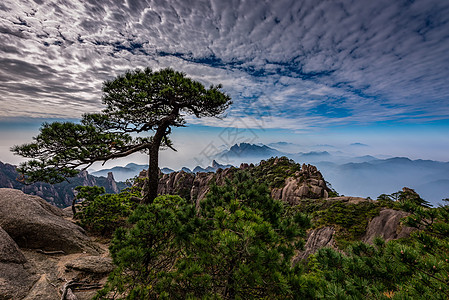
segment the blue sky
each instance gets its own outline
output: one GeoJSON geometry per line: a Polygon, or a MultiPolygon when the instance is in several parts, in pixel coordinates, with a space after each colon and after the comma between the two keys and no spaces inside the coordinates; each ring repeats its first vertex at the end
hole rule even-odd
{"type": "Polygon", "coordinates": [[[219,134],[231,128],[240,128],[256,143],[286,141],[298,144],[298,152],[326,144],[357,154],[388,155],[449,161],[446,150],[449,146],[449,94],[449,2],[438,0],[392,1],[318,1],[222,1],[104,1],[50,0],[16,1],[5,0],[0,5],[0,161],[17,162],[7,151],[13,144],[24,142],[37,133],[38,124],[46,120],[75,120],[85,113],[101,110],[101,84],[128,69],[148,67],[155,69],[172,67],[207,85],[221,83],[234,102],[223,120],[187,118],[191,129],[182,129],[173,136],[180,152],[163,154],[161,164],[176,168],[200,154],[211,142],[218,147],[225,145],[219,134]],[[348,147],[354,143],[364,143],[365,147],[348,147]]]}

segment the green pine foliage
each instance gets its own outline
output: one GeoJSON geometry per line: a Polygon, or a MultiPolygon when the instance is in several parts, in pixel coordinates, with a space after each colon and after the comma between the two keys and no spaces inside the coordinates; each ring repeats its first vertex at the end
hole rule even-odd
{"type": "MultiPolygon", "coordinates": [[[[125,214],[118,213],[123,221],[125,215],[129,214],[128,222],[124,227],[116,229],[111,243],[110,250],[116,269],[111,273],[106,286],[97,294],[96,299],[341,299],[449,299],[449,206],[430,208],[413,192],[407,189],[391,195],[381,195],[379,201],[365,201],[350,203],[339,200],[305,199],[297,206],[290,206],[271,198],[267,185],[247,171],[235,171],[231,179],[227,179],[223,186],[211,185],[209,194],[200,204],[199,210],[189,201],[177,196],[160,196],[151,204],[137,206],[129,205],[125,214]],[[407,210],[410,214],[402,220],[404,226],[416,228],[409,238],[386,242],[380,238],[375,238],[372,246],[358,241],[363,234],[369,220],[378,214],[381,207],[407,210]],[[309,256],[306,260],[293,263],[295,255],[303,248],[306,230],[311,227],[332,226],[338,230],[335,237],[341,249],[324,248],[309,256]]],[[[84,197],[87,207],[96,202],[105,206],[101,188],[80,189],[79,196],[84,197]]],[[[134,194],[122,195],[121,205],[128,205],[134,194]]],[[[114,229],[123,224],[112,222],[114,229]]]]}
{"type": "Polygon", "coordinates": [[[285,179],[289,177],[294,176],[295,172],[300,171],[301,169],[301,165],[288,158],[284,156],[284,157],[277,158],[273,157],[265,161],[263,161],[258,165],[250,169],[251,174],[260,182],[264,182],[271,188],[278,188],[282,187],[285,183],[285,179]]]}
{"type": "Polygon", "coordinates": [[[90,231],[90,232],[104,236],[111,236],[115,229],[125,225],[128,217],[137,204],[133,199],[137,199],[140,195],[140,190],[133,188],[128,188],[117,194],[104,194],[105,190],[103,187],[96,187],[80,186],[75,189],[78,191],[76,198],[83,201],[79,204],[80,209],[75,216],[79,225],[90,231]]]}
{"type": "Polygon", "coordinates": [[[328,248],[321,249],[315,254],[311,256],[305,269],[310,274],[314,274],[319,282],[317,294],[317,298],[345,299],[449,299],[449,209],[448,205],[437,208],[431,208],[417,204],[416,197],[409,200],[403,198],[401,205],[407,205],[412,214],[403,219],[403,223],[407,226],[415,227],[416,231],[407,239],[386,242],[379,238],[375,239],[373,246],[359,242],[351,243],[344,253],[328,248]]]}
{"type": "Polygon", "coordinates": [[[315,224],[316,226],[333,225],[336,229],[337,233],[335,239],[340,248],[344,248],[348,242],[355,241],[361,238],[366,231],[366,227],[371,219],[379,214],[381,208],[378,202],[370,201],[365,201],[355,204],[338,201],[334,201],[326,210],[317,211],[315,215],[317,216],[315,224]]]}
{"type": "Polygon", "coordinates": [[[211,191],[203,202],[198,213],[191,204],[177,196],[159,196],[152,204],[138,207],[128,220],[134,226],[129,229],[120,229],[116,231],[110,250],[117,269],[111,274],[107,286],[98,294],[97,299],[143,299],[164,298],[175,299],[198,298],[232,299],[293,298],[300,281],[298,268],[292,266],[291,262],[296,250],[302,247],[306,229],[310,226],[309,220],[305,215],[287,210],[281,202],[270,198],[269,190],[265,185],[257,183],[247,172],[237,172],[232,181],[228,180],[224,186],[212,186],[211,191]]]}

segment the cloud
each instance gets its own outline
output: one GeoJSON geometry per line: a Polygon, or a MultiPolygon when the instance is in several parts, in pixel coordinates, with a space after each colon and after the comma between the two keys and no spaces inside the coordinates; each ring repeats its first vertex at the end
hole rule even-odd
{"type": "Polygon", "coordinates": [[[449,3],[437,0],[395,1],[380,0],[376,1],[302,1],[286,0],[263,2],[253,0],[231,1],[158,1],[76,1],[6,1],[0,7],[0,36],[3,42],[0,48],[0,116],[63,117],[78,118],[82,113],[101,109],[101,83],[129,69],[149,66],[156,69],[171,66],[208,85],[221,82],[234,101],[227,121],[194,120],[190,122],[219,126],[261,118],[268,129],[278,127],[298,130],[338,125],[365,124],[382,121],[425,122],[447,118],[449,114],[447,79],[449,75],[449,3]]]}

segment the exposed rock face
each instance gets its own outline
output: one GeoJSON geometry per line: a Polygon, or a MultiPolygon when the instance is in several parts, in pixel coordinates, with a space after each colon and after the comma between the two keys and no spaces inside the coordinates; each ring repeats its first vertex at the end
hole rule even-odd
{"type": "Polygon", "coordinates": [[[38,278],[31,272],[26,259],[12,238],[0,227],[0,299],[20,299],[24,297],[33,284],[38,278]]]}
{"type": "Polygon", "coordinates": [[[2,227],[0,227],[0,262],[14,263],[18,264],[22,264],[26,263],[26,259],[24,255],[21,253],[19,248],[12,238],[4,231],[2,227]]]}
{"type": "Polygon", "coordinates": [[[114,179],[113,173],[112,172],[108,172],[107,180],[108,184],[111,188],[114,193],[119,193],[119,188],[118,190],[117,184],[114,179]]]}
{"type": "MultiPolygon", "coordinates": [[[[158,190],[158,194],[175,194],[191,200],[195,202],[198,207],[200,201],[205,198],[206,195],[209,190],[209,186],[213,179],[219,185],[224,183],[226,177],[231,177],[232,173],[231,169],[218,169],[215,173],[209,172],[188,173],[183,171],[175,172],[168,174],[160,174],[158,190]]],[[[139,176],[142,178],[146,177],[146,171],[142,171],[139,176]]]]}
{"type": "Polygon", "coordinates": [[[384,209],[380,211],[380,216],[374,217],[368,225],[366,233],[362,240],[363,242],[372,243],[375,237],[381,237],[387,241],[395,239],[403,238],[409,236],[414,229],[410,227],[401,226],[400,219],[408,215],[406,212],[389,209],[384,209]]]}
{"type": "Polygon", "coordinates": [[[59,299],[60,297],[59,293],[55,287],[49,284],[49,279],[46,274],[43,274],[33,286],[27,293],[26,297],[22,300],[37,300],[35,299],[44,300],[50,300],[59,299]]]}
{"type": "MultiPolygon", "coordinates": [[[[190,199],[198,206],[200,201],[204,198],[209,190],[210,183],[214,180],[216,184],[220,185],[224,184],[226,178],[231,178],[233,173],[238,169],[234,168],[229,168],[225,169],[218,169],[215,173],[209,172],[188,173],[183,171],[166,174],[160,173],[160,177],[158,189],[158,194],[177,194],[185,198],[190,199]]],[[[315,166],[302,164],[301,170],[286,178],[282,188],[273,188],[270,193],[274,199],[281,200],[293,204],[298,204],[300,199],[308,198],[315,199],[328,197],[328,189],[325,181],[322,175],[315,166]]],[[[255,168],[258,168],[253,165],[241,164],[240,169],[251,171],[255,168]]],[[[146,178],[146,171],[142,171],[139,176],[141,178],[146,178]]],[[[279,159],[275,159],[273,165],[275,166],[279,159]]],[[[262,161],[260,164],[268,162],[262,161]]]]}
{"type": "Polygon", "coordinates": [[[272,196],[274,199],[278,199],[293,205],[298,204],[301,199],[308,198],[314,199],[321,198],[327,198],[328,196],[327,187],[324,179],[322,175],[315,166],[302,164],[301,171],[295,173],[295,176],[286,178],[284,187],[278,189],[276,188],[272,190],[272,196]]]}
{"type": "Polygon", "coordinates": [[[114,266],[111,258],[96,256],[88,256],[84,257],[78,258],[69,262],[65,266],[66,268],[80,271],[85,272],[97,274],[103,274],[112,272],[114,270],[114,266]]]}
{"type": "Polygon", "coordinates": [[[90,240],[85,234],[82,228],[63,218],[64,214],[62,210],[49,204],[44,200],[37,196],[26,195],[22,191],[11,189],[0,188],[0,222],[3,228],[9,235],[20,247],[46,250],[50,251],[55,250],[61,250],[67,253],[74,253],[84,251],[93,252],[97,252],[90,244],[90,240]]]}
{"type": "Polygon", "coordinates": [[[325,227],[317,229],[311,230],[308,234],[306,243],[304,247],[304,251],[302,251],[295,257],[294,261],[295,263],[301,260],[307,259],[309,255],[314,253],[321,248],[326,247],[331,247],[336,248],[335,243],[333,237],[336,230],[332,227],[325,227]]]}

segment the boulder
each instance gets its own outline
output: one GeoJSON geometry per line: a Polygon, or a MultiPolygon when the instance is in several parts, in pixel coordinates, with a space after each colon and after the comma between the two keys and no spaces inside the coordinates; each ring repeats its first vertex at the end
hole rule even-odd
{"type": "Polygon", "coordinates": [[[27,262],[26,258],[25,257],[22,253],[17,245],[11,237],[4,231],[2,227],[0,227],[0,262],[9,263],[23,264],[27,262]]]}
{"type": "Polygon", "coordinates": [[[44,300],[49,300],[60,299],[60,295],[57,288],[53,286],[49,283],[49,279],[46,274],[42,274],[39,279],[28,292],[26,297],[22,300],[37,300],[35,299],[44,300]]]}
{"type": "Polygon", "coordinates": [[[94,256],[88,256],[84,257],[78,258],[68,262],[65,266],[66,268],[89,273],[100,274],[104,274],[112,272],[114,270],[114,266],[111,258],[106,257],[94,256]]]}
{"type": "Polygon", "coordinates": [[[0,227],[0,300],[13,299],[22,299],[27,293],[37,279],[37,276],[31,272],[26,259],[19,249],[17,245],[11,237],[0,227]]]}
{"type": "Polygon", "coordinates": [[[63,218],[65,215],[62,210],[49,204],[44,200],[38,196],[28,195],[19,190],[0,188],[0,223],[9,236],[21,247],[35,249],[40,249],[48,251],[56,251],[61,250],[67,253],[73,253],[86,251],[92,253],[98,253],[98,251],[92,247],[89,239],[82,228],[63,218]]]}
{"type": "Polygon", "coordinates": [[[294,261],[295,263],[301,260],[307,259],[309,255],[314,253],[318,250],[324,247],[331,247],[336,248],[335,243],[333,237],[335,233],[335,228],[326,226],[328,227],[325,227],[311,230],[308,234],[307,240],[303,250],[295,257],[294,261]]]}
{"type": "Polygon", "coordinates": [[[414,232],[414,228],[402,226],[400,220],[404,217],[408,215],[405,211],[399,211],[391,209],[384,209],[380,211],[379,216],[374,217],[367,226],[367,230],[365,235],[362,239],[363,242],[370,243],[372,244],[375,237],[381,237],[387,241],[401,238],[408,237],[413,230],[414,232]]]}

